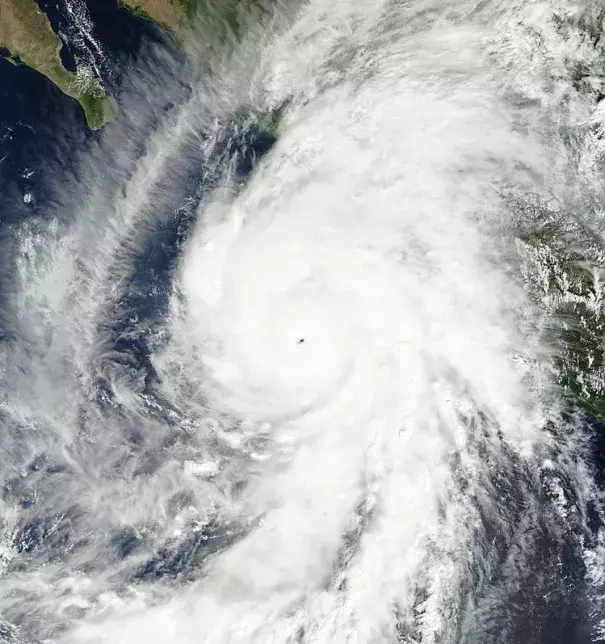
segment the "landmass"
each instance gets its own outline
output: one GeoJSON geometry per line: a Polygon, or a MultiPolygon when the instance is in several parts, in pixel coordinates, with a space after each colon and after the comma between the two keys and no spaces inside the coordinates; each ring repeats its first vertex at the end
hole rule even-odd
{"type": "MultiPolygon", "coordinates": [[[[89,69],[79,65],[75,73],[65,68],[60,57],[63,42],[54,31],[47,16],[39,7],[36,0],[0,0],[0,54],[15,64],[24,64],[43,74],[66,94],[78,101],[82,108],[88,125],[93,129],[98,129],[116,117],[117,105],[114,99],[107,95],[100,82],[89,69]]],[[[258,3],[253,0],[119,0],[120,5],[145,19],[160,25],[173,37],[177,46],[186,53],[195,53],[199,48],[199,43],[203,42],[206,47],[230,37],[239,35],[238,12],[242,5],[250,8],[258,3]]]]}
{"type": "Polygon", "coordinates": [[[552,371],[571,407],[584,411],[600,422],[605,423],[605,346],[602,341],[605,334],[605,299],[602,286],[605,282],[605,256],[598,237],[579,220],[564,221],[550,205],[541,203],[536,199],[536,204],[523,210],[524,219],[518,231],[517,241],[526,282],[535,301],[547,310],[552,322],[543,329],[545,344],[560,347],[552,357],[552,371]]]}
{"type": "Polygon", "coordinates": [[[228,34],[238,36],[240,27],[238,23],[238,13],[243,6],[249,10],[253,8],[262,12],[262,3],[255,0],[118,0],[122,6],[147,19],[162,25],[175,39],[181,49],[188,50],[192,36],[208,38],[220,41],[224,39],[228,34]]]}
{"type": "MultiPolygon", "coordinates": [[[[120,0],[120,5],[147,19],[160,24],[175,36],[182,38],[186,29],[188,13],[187,8],[187,4],[184,0],[177,3],[172,0],[120,0]]],[[[195,3],[195,0],[190,0],[188,4],[191,5],[195,3]]],[[[195,10],[195,7],[189,9],[195,10]]]]}
{"type": "Polygon", "coordinates": [[[73,73],[64,67],[59,54],[63,43],[59,37],[53,30],[47,16],[40,9],[35,0],[0,0],[0,46],[9,52],[7,57],[16,64],[22,63],[34,69],[48,78],[67,95],[78,101],[84,112],[86,120],[91,129],[98,129],[114,118],[117,112],[117,105],[114,99],[108,96],[98,80],[89,70],[82,68],[73,73]]]}

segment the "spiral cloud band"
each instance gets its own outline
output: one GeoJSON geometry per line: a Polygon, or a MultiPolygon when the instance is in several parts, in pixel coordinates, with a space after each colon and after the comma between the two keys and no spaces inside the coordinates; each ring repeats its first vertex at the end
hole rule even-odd
{"type": "MultiPolygon", "coordinates": [[[[489,479],[489,467],[509,468],[507,449],[525,458],[536,442],[544,441],[539,382],[527,380],[533,345],[520,331],[519,316],[529,325],[531,306],[515,283],[495,265],[501,220],[506,217],[506,193],[523,190],[552,171],[539,137],[517,131],[514,114],[505,109],[496,73],[485,59],[486,27],[461,20],[417,34],[406,23],[408,10],[368,9],[352,3],[312,3],[263,60],[270,101],[290,100],[277,143],[240,195],[205,207],[182,262],[183,331],[211,409],[236,422],[227,439],[255,461],[250,482],[231,511],[252,521],[245,536],[209,563],[206,577],[188,599],[188,609],[173,605],[135,620],[120,642],[143,632],[150,641],[188,641],[199,628],[206,642],[381,642],[404,636],[406,620],[418,627],[423,643],[454,637],[453,621],[443,609],[464,591],[474,559],[483,557],[474,543],[479,512],[472,500],[489,479]],[[350,69],[338,69],[338,54],[348,46],[360,49],[350,69]],[[427,587],[421,618],[417,618],[419,582],[427,587]],[[292,47],[306,29],[312,29],[311,45],[292,47]],[[389,19],[395,34],[382,33],[381,21],[389,19]],[[310,26],[321,19],[335,30],[310,26]]],[[[497,515],[501,508],[488,502],[486,510],[497,515]]]]}
{"type": "MultiPolygon", "coordinates": [[[[555,325],[525,287],[515,236],[518,221],[537,211],[535,204],[567,203],[585,144],[567,131],[587,122],[594,106],[575,89],[573,60],[593,55],[584,31],[599,17],[590,3],[568,0],[409,1],[312,0],[294,8],[279,2],[225,53],[215,51],[207,74],[149,136],[144,154],[127,156],[74,221],[40,232],[48,250],[36,253],[36,234],[23,235],[16,315],[34,309],[27,346],[3,357],[16,392],[25,372],[48,428],[44,449],[65,464],[45,500],[50,517],[69,517],[74,543],[62,568],[50,557],[40,579],[22,571],[14,579],[29,603],[41,602],[50,620],[30,632],[62,642],[253,644],[493,643],[550,642],[552,618],[581,593],[585,614],[598,615],[601,496],[586,453],[586,430],[558,397],[549,361],[554,351],[541,331],[555,325]],[[145,244],[187,173],[192,157],[201,167],[191,226],[180,236],[160,320],[127,307],[145,244]],[[276,141],[263,155],[250,152],[246,137],[259,125],[253,117],[234,127],[244,104],[250,114],[279,113],[276,141]],[[48,287],[50,274],[61,286],[60,296],[48,287]],[[242,180],[240,168],[251,157],[251,172],[242,180]],[[145,345],[134,331],[145,328],[145,345]]],[[[103,150],[120,148],[120,132],[106,135],[103,150]]],[[[30,422],[14,394],[11,414],[30,422]]],[[[0,584],[0,598],[10,598],[10,586],[0,584]]]]}
{"type": "MultiPolygon", "coordinates": [[[[270,443],[255,481],[240,503],[263,521],[213,564],[203,594],[221,593],[225,624],[212,609],[218,634],[207,641],[287,641],[301,627],[315,641],[373,641],[391,620],[393,606],[412,611],[412,589],[431,537],[444,549],[461,547],[457,540],[467,540],[468,508],[448,509],[445,523],[439,509],[452,493],[451,458],[469,451],[468,441],[498,442],[498,431],[516,448],[537,438],[533,404],[523,379],[523,344],[509,312],[525,305],[512,284],[488,264],[489,229],[502,206],[498,185],[516,175],[518,161],[537,166],[540,152],[512,132],[506,114],[499,115],[486,70],[466,68],[470,46],[479,49],[480,35],[452,29],[447,37],[428,35],[384,46],[367,79],[345,78],[306,104],[291,108],[278,144],[239,197],[216,215],[215,223],[202,222],[187,251],[182,273],[190,327],[213,405],[242,420],[248,432],[263,432],[270,443]],[[364,514],[372,513],[371,525],[339,574],[340,594],[325,577],[339,557],[343,534],[357,530],[364,514]],[[445,63],[444,77],[422,81],[417,66],[445,63]],[[275,611],[287,608],[295,615],[275,621],[275,611]]],[[[436,596],[460,582],[456,567],[441,560],[432,573],[436,596]]],[[[437,634],[443,620],[441,604],[427,607],[425,618],[437,634]]]]}

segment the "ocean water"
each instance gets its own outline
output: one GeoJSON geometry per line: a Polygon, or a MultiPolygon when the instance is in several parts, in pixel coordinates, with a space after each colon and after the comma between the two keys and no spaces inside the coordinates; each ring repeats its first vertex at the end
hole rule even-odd
{"type": "MultiPolygon", "coordinates": [[[[0,61],[0,159],[2,341],[0,345],[0,642],[25,643],[390,644],[587,644],[604,640],[603,428],[563,377],[576,354],[568,333],[585,328],[598,337],[604,193],[602,182],[602,10],[585,0],[460,0],[272,2],[261,10],[242,2],[238,33],[221,40],[207,15],[186,58],[161,31],[107,2],[42,4],[68,43],[63,56],[96,72],[121,104],[117,121],[90,134],[76,105],[31,71],[0,61]]],[[[599,388],[598,339],[572,383],[594,394],[599,388]]]]}

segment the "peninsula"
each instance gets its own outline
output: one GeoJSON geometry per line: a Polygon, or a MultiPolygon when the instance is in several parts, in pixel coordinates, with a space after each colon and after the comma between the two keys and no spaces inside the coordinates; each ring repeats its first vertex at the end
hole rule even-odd
{"type": "Polygon", "coordinates": [[[8,51],[8,58],[15,64],[24,64],[34,69],[48,78],[66,94],[78,101],[82,108],[88,125],[93,129],[98,129],[115,117],[117,110],[116,102],[106,94],[98,79],[87,69],[78,69],[75,74],[65,68],[59,54],[63,42],[53,30],[47,17],[40,9],[35,0],[0,0],[0,46],[8,51]]]}

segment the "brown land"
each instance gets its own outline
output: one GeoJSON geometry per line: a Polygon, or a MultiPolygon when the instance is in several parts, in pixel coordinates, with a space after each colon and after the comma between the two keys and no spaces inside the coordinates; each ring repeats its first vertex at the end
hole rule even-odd
{"type": "Polygon", "coordinates": [[[89,126],[94,129],[98,129],[116,116],[116,102],[108,97],[97,79],[89,72],[83,69],[74,74],[64,68],[59,55],[62,43],[59,37],[54,33],[47,17],[39,8],[34,0],[0,0],[0,45],[8,49],[13,61],[23,63],[43,74],[53,82],[65,93],[78,101],[83,109],[89,126]]]}
{"type": "Polygon", "coordinates": [[[228,34],[237,36],[239,32],[238,15],[242,8],[251,9],[255,7],[260,10],[266,2],[255,0],[120,0],[121,4],[127,8],[145,17],[162,25],[174,36],[181,47],[187,51],[189,47],[191,38],[202,37],[206,40],[220,43],[228,34]]]}
{"type": "Polygon", "coordinates": [[[175,34],[181,35],[184,23],[184,14],[181,4],[176,4],[170,0],[121,0],[121,4],[136,12],[140,12],[149,18],[159,23],[175,34]]]}

